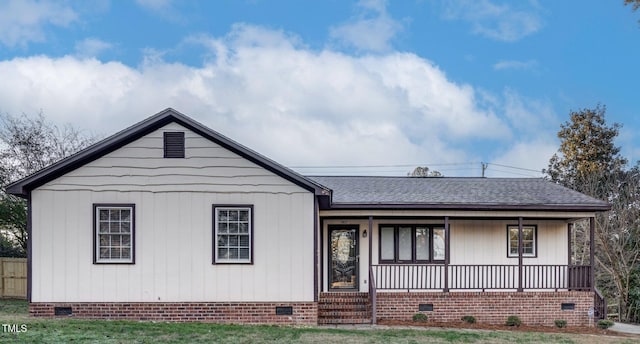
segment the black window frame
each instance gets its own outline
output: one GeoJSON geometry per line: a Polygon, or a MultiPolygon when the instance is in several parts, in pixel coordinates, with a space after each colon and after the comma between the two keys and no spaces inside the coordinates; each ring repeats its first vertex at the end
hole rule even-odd
{"type": "MultiPolygon", "coordinates": [[[[378,258],[379,264],[444,264],[446,258],[440,259],[434,259],[434,252],[433,237],[434,229],[445,229],[444,224],[378,224],[378,258]],[[403,260],[399,259],[399,228],[411,227],[411,236],[412,240],[411,247],[412,260],[403,260]],[[416,228],[428,228],[429,260],[420,260],[416,259],[416,228]],[[394,260],[382,259],[382,229],[392,227],[394,228],[394,245],[394,260]]],[[[446,230],[444,232],[446,236],[446,230]]]]}
{"type": "MultiPolygon", "coordinates": [[[[538,226],[534,224],[523,224],[523,233],[526,228],[532,228],[534,233],[533,234],[533,254],[528,254],[523,252],[522,258],[537,258],[538,246],[538,226]]],[[[515,229],[517,232],[519,225],[517,224],[511,224],[507,225],[506,232],[506,248],[507,258],[517,258],[519,257],[518,253],[512,254],[511,253],[510,233],[511,229],[515,229]]]]}
{"type": "Polygon", "coordinates": [[[164,158],[185,158],[185,133],[182,131],[165,131],[163,134],[163,140],[164,158]]]}
{"type": "Polygon", "coordinates": [[[212,264],[237,264],[253,265],[254,249],[254,204],[214,204],[212,207],[212,264]],[[238,260],[220,259],[218,257],[218,209],[249,209],[249,260],[244,260],[236,259],[238,260]]]}
{"type": "Polygon", "coordinates": [[[135,231],[136,227],[135,212],[135,204],[129,203],[93,203],[93,210],[93,264],[129,264],[127,265],[135,264],[135,256],[136,239],[135,231]],[[131,255],[130,259],[125,260],[103,259],[100,258],[98,252],[100,246],[98,241],[99,239],[99,228],[98,221],[99,219],[98,210],[107,208],[105,209],[124,208],[129,208],[131,212],[131,217],[130,221],[131,225],[130,232],[130,251],[131,255]]]}

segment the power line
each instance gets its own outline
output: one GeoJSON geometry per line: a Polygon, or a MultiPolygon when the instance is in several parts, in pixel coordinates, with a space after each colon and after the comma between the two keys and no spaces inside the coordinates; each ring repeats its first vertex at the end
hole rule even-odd
{"type": "Polygon", "coordinates": [[[521,170],[534,172],[541,173],[543,172],[541,170],[537,170],[526,168],[512,166],[499,164],[495,163],[487,163],[485,164],[491,165],[508,168],[516,169],[521,170]]]}
{"type": "Polygon", "coordinates": [[[494,163],[472,161],[470,162],[438,163],[413,163],[409,164],[405,163],[393,164],[361,165],[306,165],[291,166],[290,168],[295,169],[307,175],[349,175],[362,174],[373,175],[383,173],[391,173],[406,174],[406,168],[414,168],[420,166],[426,166],[440,172],[467,171],[475,171],[480,172],[481,176],[485,177],[488,172],[492,171],[516,175],[531,177],[538,177],[542,174],[542,170],[533,169],[516,166],[494,163]],[[519,173],[514,170],[529,172],[534,172],[538,175],[519,173]],[[500,167],[504,169],[497,169],[494,167],[500,167]],[[351,168],[351,172],[346,170],[351,168]],[[327,171],[330,169],[334,171],[327,171]]]}
{"type": "Polygon", "coordinates": [[[426,166],[430,167],[437,166],[451,166],[468,165],[477,164],[477,162],[467,162],[465,163],[450,163],[428,164],[421,163],[415,164],[396,164],[374,165],[328,165],[314,166],[289,166],[290,168],[309,169],[315,168],[319,169],[340,168],[374,168],[397,167],[411,167],[426,166]]]}

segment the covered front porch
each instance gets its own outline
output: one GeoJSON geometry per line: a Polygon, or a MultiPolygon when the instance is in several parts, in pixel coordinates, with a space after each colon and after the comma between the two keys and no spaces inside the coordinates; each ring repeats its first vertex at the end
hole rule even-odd
{"type": "Polygon", "coordinates": [[[545,316],[532,317],[529,321],[545,323],[554,320],[549,314],[567,318],[571,323],[584,325],[585,319],[602,317],[606,308],[603,299],[594,287],[593,255],[589,265],[577,265],[572,262],[571,234],[574,221],[589,218],[592,254],[593,250],[594,213],[574,212],[519,212],[519,216],[506,212],[378,211],[320,211],[320,246],[321,258],[319,319],[323,318],[323,307],[338,319],[340,323],[349,322],[349,313],[357,309],[352,315],[360,319],[366,314],[370,323],[375,323],[380,319],[409,320],[414,313],[424,313],[435,319],[446,321],[458,321],[462,315],[473,315],[491,322],[503,323],[506,313],[535,315],[534,310],[548,308],[545,316]],[[338,310],[330,307],[332,294],[339,293],[343,304],[338,310]],[[345,301],[350,293],[360,300],[351,309],[345,301]]]}

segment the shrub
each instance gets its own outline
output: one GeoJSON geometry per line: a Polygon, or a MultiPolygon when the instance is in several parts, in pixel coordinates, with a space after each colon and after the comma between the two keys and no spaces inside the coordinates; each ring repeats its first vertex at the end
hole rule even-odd
{"type": "Polygon", "coordinates": [[[520,326],[522,323],[519,317],[514,315],[508,317],[505,324],[508,326],[520,326]]]}
{"type": "Polygon", "coordinates": [[[555,320],[555,322],[554,322],[556,327],[561,328],[565,328],[567,325],[567,321],[565,320],[555,320]]]}
{"type": "Polygon", "coordinates": [[[412,320],[415,322],[426,322],[428,318],[427,315],[426,315],[422,313],[417,313],[413,315],[412,320]]]}
{"type": "Polygon", "coordinates": [[[476,319],[475,317],[470,315],[465,315],[467,316],[464,316],[460,319],[463,321],[470,324],[476,323],[476,319]]]}
{"type": "Polygon", "coordinates": [[[614,325],[614,322],[610,320],[604,319],[606,320],[600,320],[597,322],[597,326],[602,329],[607,329],[614,325]]]}

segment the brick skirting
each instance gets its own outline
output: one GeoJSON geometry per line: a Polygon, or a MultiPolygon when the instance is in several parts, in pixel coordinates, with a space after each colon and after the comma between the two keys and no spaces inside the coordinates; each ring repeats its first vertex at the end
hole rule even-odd
{"type": "Polygon", "coordinates": [[[200,303],[182,302],[174,303],[30,303],[29,308],[30,315],[36,317],[54,317],[56,307],[60,311],[70,307],[72,312],[70,316],[81,318],[121,320],[144,320],[182,322],[242,323],[251,324],[302,324],[313,325],[317,324],[317,304],[313,302],[274,303],[270,302],[249,302],[245,303],[235,302],[204,302],[200,303]],[[276,307],[292,307],[292,315],[276,315],[276,307]]]}
{"type": "Polygon", "coordinates": [[[569,326],[589,326],[588,310],[593,306],[594,292],[584,292],[569,291],[565,292],[452,292],[448,293],[432,292],[377,292],[377,320],[411,320],[413,315],[417,313],[423,313],[428,316],[429,321],[442,322],[459,322],[461,318],[466,315],[474,316],[479,323],[498,324],[504,324],[508,316],[516,315],[527,325],[554,326],[554,320],[566,320],[569,326]],[[419,304],[432,305],[433,311],[419,311],[419,304]],[[562,303],[574,304],[574,310],[561,310],[562,303]]]}

